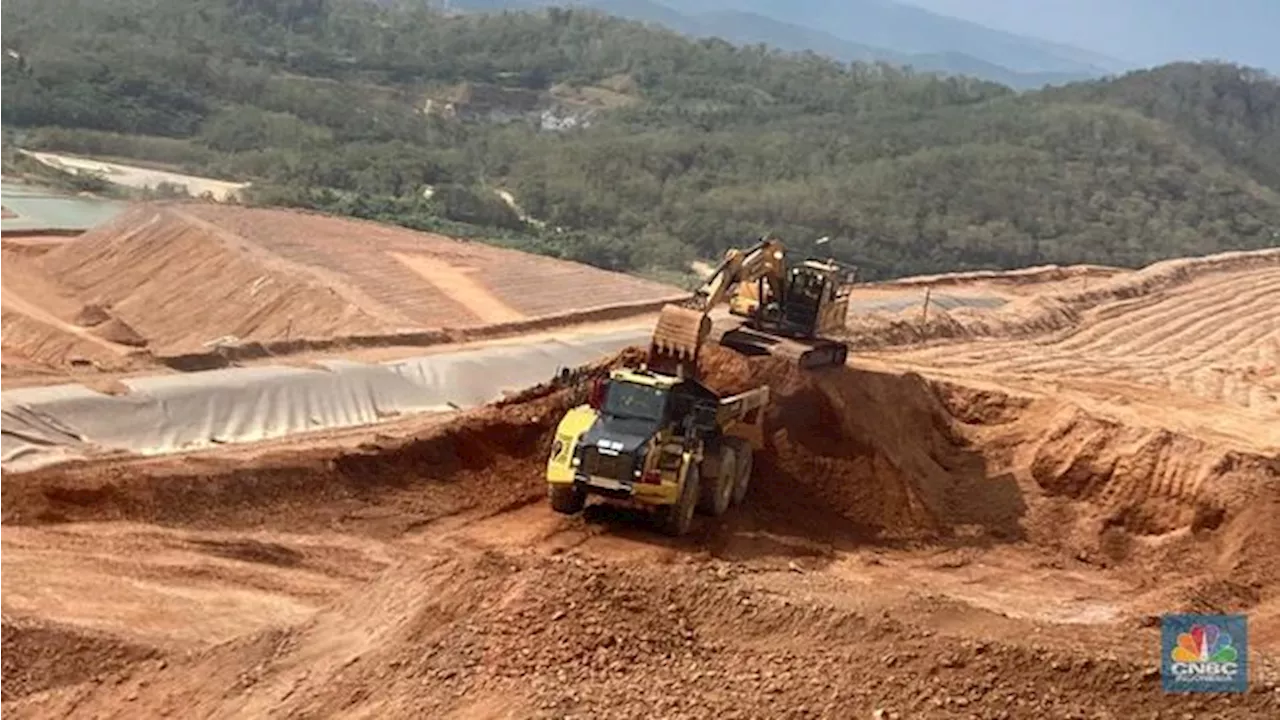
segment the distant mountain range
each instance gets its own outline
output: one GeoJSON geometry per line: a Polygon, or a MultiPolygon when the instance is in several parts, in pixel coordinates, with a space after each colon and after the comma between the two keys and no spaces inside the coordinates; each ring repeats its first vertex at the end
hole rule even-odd
{"type": "Polygon", "coordinates": [[[1000,31],[889,0],[710,0],[678,0],[680,9],[654,0],[437,0],[434,4],[459,11],[487,11],[531,9],[552,6],[580,6],[629,19],[657,24],[694,37],[719,37],[736,44],[763,43],[786,51],[811,51],[843,61],[880,61],[921,70],[978,77],[1022,90],[1098,77],[1128,69],[1121,61],[1081,49],[1000,31]]]}

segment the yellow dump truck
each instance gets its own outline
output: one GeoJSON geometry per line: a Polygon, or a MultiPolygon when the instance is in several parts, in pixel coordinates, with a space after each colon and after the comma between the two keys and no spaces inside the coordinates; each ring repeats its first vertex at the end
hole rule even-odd
{"type": "Polygon", "coordinates": [[[753,469],[753,453],[763,441],[762,423],[770,392],[766,385],[729,397],[722,397],[686,373],[668,374],[646,367],[639,369],[619,369],[594,384],[589,403],[571,409],[559,423],[547,467],[550,506],[559,513],[572,514],[582,511],[589,496],[655,510],[666,533],[679,536],[689,532],[696,509],[716,517],[744,499],[753,469]]]}

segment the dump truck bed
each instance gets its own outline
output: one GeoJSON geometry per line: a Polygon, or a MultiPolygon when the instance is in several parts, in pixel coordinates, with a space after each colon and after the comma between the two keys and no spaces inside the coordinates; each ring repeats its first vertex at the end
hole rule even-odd
{"type": "Polygon", "coordinates": [[[770,389],[767,385],[756,388],[721,399],[717,413],[717,423],[723,426],[742,419],[752,412],[764,408],[769,403],[770,389]]]}

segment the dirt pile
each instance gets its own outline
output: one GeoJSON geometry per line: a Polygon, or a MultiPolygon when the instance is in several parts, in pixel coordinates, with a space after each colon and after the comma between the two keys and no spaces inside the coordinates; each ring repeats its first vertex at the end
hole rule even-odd
{"type": "Polygon", "coordinates": [[[112,334],[142,335],[166,352],[199,351],[209,342],[232,337],[247,341],[357,334],[392,330],[335,292],[283,262],[208,223],[167,207],[141,206],[39,258],[41,268],[88,303],[109,306],[117,321],[112,334]]]}
{"type": "Polygon", "coordinates": [[[3,623],[3,698],[5,702],[51,688],[79,683],[119,671],[133,664],[156,655],[153,649],[127,645],[109,636],[87,633],[82,630],[50,624],[10,619],[6,617],[3,623]]]}
{"type": "Polygon", "coordinates": [[[913,373],[873,372],[846,367],[811,374],[770,358],[743,358],[716,348],[708,367],[710,385],[733,392],[766,381],[773,389],[774,404],[767,417],[765,450],[757,457],[757,477],[748,506],[766,527],[827,539],[935,538],[976,533],[998,541],[1023,540],[1104,566],[1133,562],[1162,571],[1191,551],[1223,570],[1224,576],[1254,586],[1280,583],[1280,569],[1254,548],[1271,547],[1280,528],[1257,514],[1280,498],[1280,458],[1158,427],[1129,425],[1097,415],[1061,398],[1025,396],[926,379],[913,373]]]}
{"type": "Polygon", "coordinates": [[[684,295],[679,289],[624,274],[518,251],[371,222],[320,214],[276,209],[253,209],[201,204],[186,206],[185,210],[301,267],[316,269],[369,301],[366,310],[376,305],[419,328],[472,328],[493,325],[535,323],[559,314],[649,305],[647,311],[657,310],[656,303],[684,295]]]}
{"type": "Polygon", "coordinates": [[[7,242],[3,251],[3,343],[5,368],[20,376],[43,375],[55,376],[87,371],[118,371],[144,367],[152,364],[150,356],[138,350],[145,347],[146,341],[124,322],[112,316],[107,308],[86,306],[42,270],[38,257],[15,251],[7,242]]]}
{"type": "Polygon", "coordinates": [[[955,421],[936,397],[934,386],[917,375],[870,372],[846,367],[810,372],[775,358],[748,358],[719,347],[708,349],[707,383],[721,392],[736,392],[765,382],[771,387],[773,404],[766,418],[766,446],[757,458],[757,483],[751,502],[754,512],[783,527],[846,537],[928,536],[947,532],[957,524],[980,524],[997,534],[1016,535],[1021,506],[1016,490],[1007,482],[985,478],[982,460],[954,430],[955,421]]]}
{"type": "Polygon", "coordinates": [[[0,311],[0,333],[4,338],[4,364],[6,369],[12,366],[27,372],[64,372],[80,369],[107,371],[121,371],[150,365],[146,355],[126,355],[89,337],[71,332],[62,326],[7,307],[0,311]]]}
{"type": "MultiPolygon", "coordinates": [[[[1159,692],[1159,678],[1128,639],[1117,639],[1115,658],[1081,656],[1078,645],[1051,640],[1027,646],[938,635],[910,619],[946,610],[918,600],[901,619],[869,616],[819,603],[797,604],[761,591],[712,565],[624,566],[573,555],[549,556],[463,547],[403,563],[297,628],[261,633],[165,663],[144,662],[52,697],[33,697],[5,707],[18,718],[64,715],[73,710],[107,717],[308,715],[333,712],[384,717],[789,717],[1086,717],[1186,710],[1188,699],[1159,692]]],[[[1262,690],[1246,695],[1214,698],[1213,710],[1262,718],[1276,703],[1262,690]]]]}
{"type": "Polygon", "coordinates": [[[88,328],[99,326],[113,319],[113,316],[107,308],[101,305],[91,303],[83,306],[80,311],[76,314],[74,321],[79,326],[88,328]]]}
{"type": "Polygon", "coordinates": [[[148,340],[112,312],[110,308],[91,303],[84,306],[76,315],[74,319],[75,324],[81,327],[92,328],[95,335],[113,343],[135,347],[146,347],[148,340]]]}

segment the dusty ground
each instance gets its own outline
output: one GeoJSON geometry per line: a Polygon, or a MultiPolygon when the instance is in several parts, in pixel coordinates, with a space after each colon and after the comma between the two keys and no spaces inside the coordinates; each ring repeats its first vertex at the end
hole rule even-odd
{"type": "Polygon", "coordinates": [[[579,518],[561,518],[546,509],[540,477],[554,422],[572,399],[564,390],[454,419],[422,418],[359,441],[357,433],[219,454],[75,465],[4,477],[4,709],[13,716],[310,716],[395,717],[1270,718],[1280,716],[1280,422],[1275,375],[1279,263],[1261,254],[1139,274],[1109,273],[1094,286],[1049,298],[1018,290],[1035,301],[925,327],[921,345],[859,354],[849,368],[806,376],[768,361],[710,352],[711,382],[727,392],[766,379],[777,394],[747,505],[678,542],[658,536],[635,514],[595,507],[579,518]],[[1243,696],[1166,696],[1158,678],[1158,614],[1171,611],[1248,612],[1253,691],[1243,696]]]}
{"type": "Polygon", "coordinates": [[[604,322],[656,311],[663,300],[682,295],[678,289],[581,265],[376,224],[280,210],[256,210],[195,203],[143,204],[75,239],[8,238],[4,240],[6,385],[53,382],[95,373],[117,374],[143,369],[205,367],[228,362],[221,347],[250,348],[244,358],[324,352],[331,356],[371,346],[416,347],[539,331],[587,321],[604,322]]]}
{"type": "Polygon", "coordinates": [[[457,240],[369,222],[332,218],[317,214],[193,205],[189,213],[214,223],[287,260],[340,280],[342,285],[364,294],[382,317],[421,327],[459,327],[534,318],[590,307],[658,300],[680,294],[679,290],[621,274],[478,243],[457,240]]]}
{"type": "Polygon", "coordinates": [[[1114,274],[1097,282],[1136,282],[1146,290],[1085,305],[1060,298],[944,320],[960,342],[935,335],[921,346],[862,352],[849,368],[813,376],[715,351],[708,358],[714,384],[729,391],[767,379],[778,396],[748,504],[720,521],[704,520],[684,542],[659,537],[640,516],[596,507],[579,518],[560,518],[545,507],[539,479],[554,422],[571,398],[561,391],[457,419],[414,419],[371,439],[354,433],[219,454],[77,466],[8,478],[1,498],[0,713],[7,716],[708,717],[1280,717],[1275,660],[1280,647],[1276,406],[1269,372],[1280,327],[1265,297],[1280,271],[1267,255],[1236,263],[1182,271],[1176,282],[1114,274]],[[1243,696],[1172,697],[1159,689],[1157,616],[1168,611],[1247,611],[1251,620],[1252,692],[1243,696]]]}

